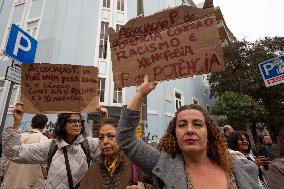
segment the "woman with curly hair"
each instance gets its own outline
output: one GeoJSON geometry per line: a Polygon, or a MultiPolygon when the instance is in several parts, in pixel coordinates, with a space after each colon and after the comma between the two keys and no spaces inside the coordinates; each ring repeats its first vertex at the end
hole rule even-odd
{"type": "Polygon", "coordinates": [[[227,149],[224,138],[218,127],[212,119],[204,109],[197,105],[182,106],[176,113],[169,125],[166,134],[160,141],[159,150],[154,149],[142,142],[138,141],[135,133],[135,129],[138,124],[140,109],[143,100],[155,87],[157,83],[148,81],[148,76],[145,76],[144,83],[137,87],[135,95],[128,105],[122,109],[117,135],[117,140],[121,148],[131,161],[132,161],[145,172],[153,175],[154,187],[160,189],[168,189],[172,188],[183,189],[192,189],[196,188],[209,189],[233,189],[238,188],[240,189],[259,188],[257,181],[257,170],[245,161],[233,160],[227,149]]]}
{"type": "Polygon", "coordinates": [[[268,157],[267,157],[260,155],[256,157],[255,156],[252,151],[251,146],[251,142],[250,142],[248,133],[247,133],[243,131],[234,131],[229,135],[228,140],[228,145],[230,149],[229,151],[234,158],[239,159],[246,159],[251,161],[252,165],[254,165],[258,171],[258,181],[259,185],[263,188],[268,188],[266,180],[263,175],[263,166],[268,166],[270,162],[268,157]]]}
{"type": "MultiPolygon", "coordinates": [[[[18,129],[24,113],[23,107],[23,103],[17,103],[13,111],[14,121],[13,127],[7,128],[3,133],[3,150],[4,154],[8,159],[17,163],[28,164],[48,164],[49,169],[45,186],[46,189],[72,189],[77,188],[83,175],[86,173],[91,159],[99,155],[100,151],[98,138],[94,138],[86,137],[85,133],[84,122],[80,113],[64,113],[58,114],[58,116],[54,132],[54,139],[42,143],[26,144],[21,144],[20,139],[20,133],[18,129]]],[[[101,114],[107,117],[107,109],[100,107],[98,109],[101,114]]]]}

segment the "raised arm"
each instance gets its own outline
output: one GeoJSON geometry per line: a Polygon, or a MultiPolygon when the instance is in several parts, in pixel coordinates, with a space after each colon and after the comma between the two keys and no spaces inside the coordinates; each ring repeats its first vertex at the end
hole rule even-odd
{"type": "Polygon", "coordinates": [[[46,163],[48,158],[48,153],[51,142],[51,140],[49,140],[43,143],[27,144],[21,144],[21,135],[18,129],[23,116],[23,104],[21,103],[17,103],[13,111],[14,123],[12,128],[8,128],[4,130],[3,135],[3,142],[2,140],[3,148],[3,154],[9,159],[15,162],[20,163],[28,163],[33,164],[46,163]]]}
{"type": "Polygon", "coordinates": [[[154,167],[158,162],[161,152],[151,147],[142,141],[139,141],[136,135],[136,127],[138,126],[139,118],[140,111],[139,110],[141,107],[143,98],[147,96],[155,87],[157,83],[149,82],[147,76],[144,77],[144,83],[137,87],[135,96],[128,105],[128,109],[126,106],[122,108],[120,120],[118,125],[117,134],[117,141],[121,148],[129,159],[137,165],[140,169],[149,174],[151,174],[154,167]]]}
{"type": "MultiPolygon", "coordinates": [[[[97,157],[101,153],[99,143],[99,139],[97,138],[86,137],[88,138],[88,142],[91,154],[91,158],[93,159],[97,157]]],[[[102,122],[106,120],[107,118],[108,120],[108,110],[104,107],[100,105],[97,108],[98,114],[99,112],[100,119],[102,122]]]]}
{"type": "Polygon", "coordinates": [[[137,86],[136,91],[136,93],[132,100],[129,102],[128,107],[129,109],[134,110],[140,110],[141,108],[143,99],[153,90],[154,90],[157,84],[157,82],[149,82],[149,78],[148,75],[145,75],[144,77],[144,81],[141,85],[137,86]]]}

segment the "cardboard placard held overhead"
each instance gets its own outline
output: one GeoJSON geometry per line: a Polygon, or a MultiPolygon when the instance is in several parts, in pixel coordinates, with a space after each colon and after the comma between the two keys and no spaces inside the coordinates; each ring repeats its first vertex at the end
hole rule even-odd
{"type": "Polygon", "coordinates": [[[115,87],[120,88],[135,85],[141,83],[145,74],[149,75],[150,81],[160,81],[187,77],[198,74],[205,74],[224,70],[223,57],[218,29],[216,19],[214,15],[214,8],[201,9],[183,5],[179,7],[163,11],[147,17],[139,17],[131,20],[117,32],[110,28],[109,32],[111,47],[111,54],[113,65],[113,74],[115,87]]]}
{"type": "Polygon", "coordinates": [[[21,100],[24,104],[24,111],[28,113],[49,113],[72,112],[95,112],[99,103],[98,80],[98,69],[90,66],[68,65],[40,63],[35,64],[22,64],[22,75],[21,100]]]}

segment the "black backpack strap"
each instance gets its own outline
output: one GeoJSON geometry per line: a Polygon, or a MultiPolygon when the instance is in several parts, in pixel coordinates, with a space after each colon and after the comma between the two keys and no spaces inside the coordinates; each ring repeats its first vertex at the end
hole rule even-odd
{"type": "Polygon", "coordinates": [[[85,154],[87,159],[88,167],[90,167],[91,157],[89,145],[87,139],[86,139],[81,143],[79,144],[81,144],[81,148],[82,148],[85,154]]]}
{"type": "Polygon", "coordinates": [[[48,174],[49,168],[53,157],[55,154],[58,148],[58,146],[56,144],[55,140],[53,139],[51,143],[50,148],[48,154],[47,169],[46,167],[47,172],[47,176],[48,174]]]}
{"type": "Polygon", "coordinates": [[[73,181],[70,167],[68,156],[66,147],[67,146],[63,147],[63,152],[65,161],[67,174],[69,186],[70,189],[74,189],[73,181]]]}

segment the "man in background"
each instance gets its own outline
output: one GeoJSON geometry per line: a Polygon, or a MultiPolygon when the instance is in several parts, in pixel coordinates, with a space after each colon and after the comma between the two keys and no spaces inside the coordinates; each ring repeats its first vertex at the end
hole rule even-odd
{"type": "Polygon", "coordinates": [[[223,130],[224,134],[225,137],[227,142],[228,142],[228,140],[230,133],[231,133],[235,130],[231,127],[233,126],[228,125],[224,125],[226,126],[223,126],[223,130]]]}
{"type": "Polygon", "coordinates": [[[260,145],[259,152],[258,154],[262,156],[266,156],[267,157],[271,160],[273,160],[278,157],[279,153],[278,152],[278,146],[275,144],[273,144],[271,137],[269,133],[268,133],[263,136],[263,141],[262,139],[263,144],[260,145]]]}
{"type": "Polygon", "coordinates": [[[279,153],[279,158],[278,158],[274,160],[270,163],[267,175],[268,185],[270,189],[283,189],[284,187],[284,181],[283,183],[284,177],[284,126],[283,126],[278,133],[277,140],[278,138],[279,149],[278,147],[279,153]]]}
{"type": "MultiPolygon", "coordinates": [[[[18,164],[8,160],[1,166],[4,168],[4,178],[1,189],[29,189],[31,188],[36,189],[40,189],[44,188],[44,179],[46,171],[43,165],[37,164],[18,164]]],[[[37,114],[32,118],[31,125],[31,129],[27,132],[21,134],[21,142],[25,144],[38,143],[44,142],[49,139],[41,133],[45,127],[48,120],[47,115],[37,114]]]]}

